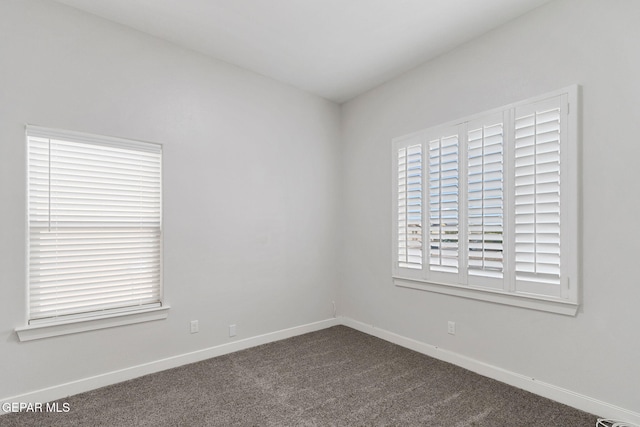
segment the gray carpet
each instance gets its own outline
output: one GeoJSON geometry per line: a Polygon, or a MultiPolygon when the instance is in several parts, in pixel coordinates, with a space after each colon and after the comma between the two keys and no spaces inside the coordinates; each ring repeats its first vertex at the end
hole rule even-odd
{"type": "Polygon", "coordinates": [[[473,426],[563,426],[595,426],[596,417],[362,333],[343,326],[331,328],[165,371],[62,399],[72,409],[67,413],[23,413],[0,416],[0,426],[448,426],[456,427],[473,426]]]}

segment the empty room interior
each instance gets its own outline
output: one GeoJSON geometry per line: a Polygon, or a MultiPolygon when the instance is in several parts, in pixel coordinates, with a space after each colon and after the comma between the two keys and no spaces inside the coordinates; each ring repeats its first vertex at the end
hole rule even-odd
{"type": "MultiPolygon", "coordinates": [[[[353,341],[391,343],[598,417],[640,424],[640,281],[638,272],[640,147],[640,2],[633,0],[273,0],[109,0],[0,0],[0,381],[1,425],[18,412],[57,410],[62,421],[68,408],[42,404],[214,358],[332,331],[353,341]]],[[[504,425],[487,409],[475,423],[431,422],[424,425],[504,425]]],[[[401,425],[413,422],[361,417],[357,425],[401,425]]],[[[316,418],[307,425],[349,425],[348,421],[316,418]]]]}

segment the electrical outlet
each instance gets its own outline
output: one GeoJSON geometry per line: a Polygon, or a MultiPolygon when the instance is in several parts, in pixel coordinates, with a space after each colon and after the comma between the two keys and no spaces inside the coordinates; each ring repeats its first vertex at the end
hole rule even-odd
{"type": "Polygon", "coordinates": [[[229,325],[229,337],[233,337],[236,336],[236,326],[234,323],[233,325],[229,325]]]}
{"type": "Polygon", "coordinates": [[[199,331],[199,325],[198,320],[192,320],[190,323],[190,331],[192,334],[200,332],[199,331]]]}
{"type": "Polygon", "coordinates": [[[448,321],[448,325],[447,330],[448,334],[455,335],[456,331],[456,326],[454,321],[448,321]]]}

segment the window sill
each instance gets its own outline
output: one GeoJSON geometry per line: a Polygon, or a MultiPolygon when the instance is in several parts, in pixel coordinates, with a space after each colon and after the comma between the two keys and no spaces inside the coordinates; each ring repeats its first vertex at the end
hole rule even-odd
{"type": "Polygon", "coordinates": [[[19,339],[21,342],[34,340],[56,336],[65,335],[88,331],[108,328],[132,324],[165,319],[167,318],[170,307],[165,306],[136,311],[113,314],[46,324],[31,325],[15,329],[19,339]]]}
{"type": "Polygon", "coordinates": [[[463,286],[421,281],[419,280],[394,277],[393,281],[396,286],[461,297],[536,310],[571,316],[576,316],[580,304],[561,300],[549,299],[527,295],[510,293],[501,291],[463,286]]]}

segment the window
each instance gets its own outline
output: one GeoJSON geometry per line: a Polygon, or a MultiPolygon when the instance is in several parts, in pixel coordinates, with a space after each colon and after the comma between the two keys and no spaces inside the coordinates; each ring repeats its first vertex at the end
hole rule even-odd
{"type": "Polygon", "coordinates": [[[574,315],[578,304],[578,286],[577,91],[576,86],[395,139],[393,143],[394,199],[393,219],[394,239],[393,278],[397,285],[574,315]]]}
{"type": "Polygon", "coordinates": [[[161,269],[162,213],[161,171],[162,155],[161,145],[27,126],[28,192],[28,325],[59,323],[154,309],[162,305],[161,269]]]}

